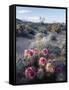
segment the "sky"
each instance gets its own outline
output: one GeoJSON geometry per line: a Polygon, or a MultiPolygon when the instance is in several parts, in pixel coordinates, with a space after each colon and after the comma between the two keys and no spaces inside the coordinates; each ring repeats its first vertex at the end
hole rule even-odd
{"type": "Polygon", "coordinates": [[[64,9],[60,9],[46,8],[42,8],[28,7],[24,7],[16,6],[16,18],[22,20],[36,22],[40,22],[40,17],[43,18],[44,18],[44,22],[47,23],[51,23],[55,22],[64,23],[66,22],[66,10],[64,9]]]}

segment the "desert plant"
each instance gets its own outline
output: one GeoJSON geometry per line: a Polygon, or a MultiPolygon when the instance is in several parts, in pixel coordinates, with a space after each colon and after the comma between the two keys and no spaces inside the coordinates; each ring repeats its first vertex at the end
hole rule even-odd
{"type": "Polygon", "coordinates": [[[61,28],[59,23],[53,23],[51,27],[51,31],[53,32],[57,32],[57,33],[61,32],[61,28]]]}

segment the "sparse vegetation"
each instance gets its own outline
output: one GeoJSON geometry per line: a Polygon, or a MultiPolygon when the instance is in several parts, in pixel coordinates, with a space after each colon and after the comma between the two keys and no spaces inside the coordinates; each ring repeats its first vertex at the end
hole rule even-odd
{"type": "MultiPolygon", "coordinates": [[[[53,78],[56,74],[56,77],[58,77],[56,70],[55,72],[53,66],[54,64],[52,63],[57,62],[57,64],[55,64],[55,68],[57,68],[57,66],[61,66],[64,65],[65,67],[66,57],[66,37],[65,39],[66,35],[66,28],[65,24],[61,23],[44,23],[44,18],[41,18],[40,16],[40,23],[26,22],[17,23],[16,26],[16,36],[17,40],[16,43],[17,53],[21,54],[20,55],[17,55],[16,58],[16,67],[17,77],[15,77],[19,80],[22,80],[28,82],[28,80],[35,80],[37,78],[38,80],[45,79],[47,80],[48,77],[48,80],[53,80],[50,78],[53,78]],[[46,61],[46,59],[48,60],[47,63],[45,62],[45,66],[41,63],[41,59],[42,59],[46,61]],[[48,65],[46,68],[46,64],[48,63],[48,65]],[[50,64],[51,68],[48,67],[50,64]],[[45,51],[47,54],[47,56],[45,53],[44,55],[45,51]],[[43,49],[46,49],[46,52],[45,50],[43,49]],[[42,51],[44,50],[44,53],[42,51]],[[57,74],[54,73],[56,72],[57,74]],[[20,56],[21,55],[21,58],[20,56]],[[61,62],[63,63],[60,63],[61,62]],[[57,65],[58,64],[60,65],[57,65]],[[24,80],[25,79],[27,80],[24,80]]],[[[56,80],[59,78],[54,78],[56,80]]],[[[62,67],[61,69],[63,70],[62,67]]]]}

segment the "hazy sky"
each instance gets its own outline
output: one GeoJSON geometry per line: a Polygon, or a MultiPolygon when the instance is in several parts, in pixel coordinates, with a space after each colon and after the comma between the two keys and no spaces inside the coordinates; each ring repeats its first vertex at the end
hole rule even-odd
{"type": "Polygon", "coordinates": [[[61,22],[65,23],[66,21],[66,10],[64,9],[59,9],[45,8],[41,8],[27,7],[23,7],[17,6],[16,9],[16,18],[23,20],[25,20],[35,22],[39,22],[40,21],[40,17],[44,17],[45,18],[45,22],[49,23],[56,22],[61,22]]]}

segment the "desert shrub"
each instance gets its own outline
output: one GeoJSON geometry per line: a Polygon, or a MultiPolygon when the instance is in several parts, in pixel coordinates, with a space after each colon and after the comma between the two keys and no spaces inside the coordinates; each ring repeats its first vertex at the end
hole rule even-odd
{"type": "Polygon", "coordinates": [[[46,46],[53,44],[51,45],[55,46],[52,41],[53,38],[56,42],[57,42],[56,38],[54,34],[51,34],[46,36],[46,35],[42,33],[39,33],[35,35],[35,38],[31,44],[30,47],[35,48],[37,48],[42,49],[48,47],[46,46]]]}
{"type": "Polygon", "coordinates": [[[35,36],[35,40],[41,40],[44,36],[44,34],[42,33],[37,33],[35,36]]]}
{"type": "Polygon", "coordinates": [[[44,26],[39,26],[38,29],[39,33],[42,33],[47,34],[47,28],[44,26]]]}
{"type": "Polygon", "coordinates": [[[31,33],[31,35],[35,35],[35,33],[36,33],[34,28],[33,28],[32,24],[27,24],[26,23],[25,28],[23,33],[27,32],[27,34],[29,34],[29,37],[31,33]]]}
{"type": "Polygon", "coordinates": [[[24,31],[23,30],[25,29],[25,25],[23,24],[17,24],[16,26],[16,30],[24,31]]]}
{"type": "Polygon", "coordinates": [[[32,48],[36,48],[41,49],[43,47],[41,41],[34,41],[36,42],[32,42],[30,46],[32,48]]]}
{"type": "Polygon", "coordinates": [[[22,34],[23,30],[24,32],[25,26],[26,25],[21,24],[17,24],[16,27],[16,32],[17,36],[23,35],[22,34]]]}
{"type": "Polygon", "coordinates": [[[31,28],[31,29],[28,28],[27,30],[29,34],[35,35],[35,33],[36,33],[34,29],[31,28]]]}
{"type": "Polygon", "coordinates": [[[51,40],[57,41],[56,40],[56,36],[54,34],[51,38],[51,40]]]}
{"type": "Polygon", "coordinates": [[[46,26],[46,27],[48,31],[51,31],[51,26],[53,25],[49,24],[46,26]]]}
{"type": "Polygon", "coordinates": [[[61,54],[61,49],[59,47],[50,45],[47,45],[48,51],[49,49],[49,54],[52,54],[57,56],[61,54]]]}
{"type": "Polygon", "coordinates": [[[53,46],[47,41],[46,37],[42,38],[41,40],[37,41],[37,40],[31,43],[30,47],[35,48],[41,49],[46,48],[50,49],[49,50],[49,54],[53,54],[57,56],[60,55],[61,51],[61,49],[57,46],[53,46]]]}
{"type": "Polygon", "coordinates": [[[25,24],[17,24],[16,27],[16,35],[19,36],[20,36],[28,38],[32,38],[33,36],[34,34],[35,36],[35,30],[33,30],[31,26],[29,24],[23,25],[25,24]]]}
{"type": "Polygon", "coordinates": [[[21,36],[26,37],[28,37],[28,31],[27,30],[23,30],[21,33],[21,36]]]}
{"type": "Polygon", "coordinates": [[[61,29],[62,31],[66,31],[66,26],[63,22],[63,24],[61,24],[61,29]]]}
{"type": "Polygon", "coordinates": [[[59,23],[53,23],[51,27],[51,31],[54,32],[60,33],[61,31],[61,27],[59,23]]]}
{"type": "Polygon", "coordinates": [[[58,40],[58,45],[61,49],[65,46],[66,42],[66,41],[65,37],[63,37],[58,40]]]}
{"type": "Polygon", "coordinates": [[[20,29],[20,25],[18,23],[16,26],[16,30],[19,30],[20,29]]]}
{"type": "Polygon", "coordinates": [[[34,48],[43,49],[46,45],[46,38],[45,38],[43,33],[39,33],[35,35],[35,39],[33,41],[30,45],[30,48],[34,48]]]}
{"type": "Polygon", "coordinates": [[[66,54],[66,45],[64,43],[61,50],[61,55],[65,56],[66,54]]]}

